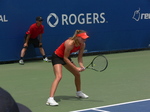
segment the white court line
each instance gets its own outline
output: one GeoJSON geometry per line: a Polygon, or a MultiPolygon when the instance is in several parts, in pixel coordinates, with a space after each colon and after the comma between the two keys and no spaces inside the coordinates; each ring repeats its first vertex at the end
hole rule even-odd
{"type": "Polygon", "coordinates": [[[109,112],[111,111],[102,110],[94,108],[95,109],[91,109],[96,111],[99,112],[109,112]]]}
{"type": "Polygon", "coordinates": [[[150,99],[145,99],[141,100],[133,101],[121,103],[109,105],[98,107],[97,107],[86,109],[81,110],[71,111],[69,112],[77,112],[89,110],[93,110],[97,108],[104,108],[108,107],[117,106],[121,105],[134,103],[146,101],[150,100],[150,99]]]}

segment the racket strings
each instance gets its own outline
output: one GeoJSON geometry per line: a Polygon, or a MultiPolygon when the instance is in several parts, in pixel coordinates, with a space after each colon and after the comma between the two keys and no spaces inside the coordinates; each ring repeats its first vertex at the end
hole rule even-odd
{"type": "Polygon", "coordinates": [[[98,58],[95,58],[94,62],[93,60],[92,68],[98,71],[103,71],[107,66],[107,61],[104,57],[100,56],[96,57],[98,58]]]}

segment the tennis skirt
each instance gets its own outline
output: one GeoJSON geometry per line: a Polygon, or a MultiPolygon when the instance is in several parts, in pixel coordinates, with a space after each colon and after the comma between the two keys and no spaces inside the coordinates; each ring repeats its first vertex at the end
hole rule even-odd
{"type": "MultiPolygon", "coordinates": [[[[66,63],[63,58],[60,57],[54,53],[52,55],[51,61],[52,59],[52,63],[53,67],[55,64],[59,64],[66,65],[66,63]]],[[[70,58],[72,57],[68,57],[69,60],[73,63],[72,59],[70,58]]]]}

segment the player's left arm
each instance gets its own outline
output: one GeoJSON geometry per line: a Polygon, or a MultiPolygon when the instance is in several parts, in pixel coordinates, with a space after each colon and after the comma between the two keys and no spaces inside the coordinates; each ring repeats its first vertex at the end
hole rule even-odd
{"type": "Polygon", "coordinates": [[[42,45],[42,34],[39,34],[39,44],[42,45]]]}
{"type": "Polygon", "coordinates": [[[79,65],[81,68],[85,68],[83,64],[83,60],[82,56],[83,58],[83,54],[85,47],[85,43],[81,45],[78,55],[78,61],[79,65]]]}
{"type": "Polygon", "coordinates": [[[42,24],[42,29],[39,35],[39,44],[42,45],[42,35],[44,32],[44,26],[42,24]]]}

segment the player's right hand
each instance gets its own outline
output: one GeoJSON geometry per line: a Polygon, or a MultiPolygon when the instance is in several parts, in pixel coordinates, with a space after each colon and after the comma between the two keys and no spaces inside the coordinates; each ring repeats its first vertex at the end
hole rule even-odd
{"type": "Polygon", "coordinates": [[[79,72],[81,72],[85,70],[84,68],[78,67],[77,68],[79,72]]]}
{"type": "Polygon", "coordinates": [[[24,47],[28,47],[28,44],[26,43],[24,43],[24,47]]]}

